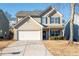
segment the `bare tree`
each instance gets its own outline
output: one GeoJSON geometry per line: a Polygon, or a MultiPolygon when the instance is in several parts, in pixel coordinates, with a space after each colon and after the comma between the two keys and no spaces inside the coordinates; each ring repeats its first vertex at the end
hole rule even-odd
{"type": "Polygon", "coordinates": [[[74,35],[73,28],[74,20],[75,8],[75,3],[72,3],[71,6],[71,11],[70,24],[70,35],[69,44],[73,44],[73,33],[74,35]]]}

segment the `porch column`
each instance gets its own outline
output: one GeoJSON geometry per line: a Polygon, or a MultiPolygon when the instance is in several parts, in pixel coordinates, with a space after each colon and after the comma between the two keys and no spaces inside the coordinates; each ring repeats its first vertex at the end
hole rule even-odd
{"type": "Polygon", "coordinates": [[[48,35],[49,35],[48,40],[50,40],[50,30],[49,28],[48,35]]]}
{"type": "Polygon", "coordinates": [[[62,31],[63,33],[63,37],[64,35],[64,29],[62,31]]]}
{"type": "Polygon", "coordinates": [[[46,29],[46,40],[48,40],[48,31],[46,29]]]}
{"type": "Polygon", "coordinates": [[[60,35],[63,36],[64,36],[64,30],[60,30],[60,35]]]}
{"type": "Polygon", "coordinates": [[[61,30],[61,36],[64,36],[64,30],[61,30]]]}

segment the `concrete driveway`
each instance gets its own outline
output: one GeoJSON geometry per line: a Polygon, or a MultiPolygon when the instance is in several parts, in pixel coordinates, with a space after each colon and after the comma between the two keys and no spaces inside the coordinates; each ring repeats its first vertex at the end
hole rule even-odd
{"type": "Polygon", "coordinates": [[[0,55],[5,56],[52,56],[50,52],[49,54],[49,52],[45,46],[43,45],[42,41],[17,41],[15,42],[7,47],[8,48],[3,49],[1,53],[3,54],[0,54],[0,55]]]}

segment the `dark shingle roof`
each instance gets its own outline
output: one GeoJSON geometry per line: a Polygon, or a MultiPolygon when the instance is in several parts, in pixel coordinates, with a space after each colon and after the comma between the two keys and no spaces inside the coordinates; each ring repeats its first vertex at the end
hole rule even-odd
{"type": "Polygon", "coordinates": [[[1,8],[0,11],[0,23],[5,23],[6,21],[9,22],[8,19],[5,14],[3,10],[1,8]]]}
{"type": "Polygon", "coordinates": [[[14,27],[17,28],[23,24],[27,21],[28,21],[29,17],[30,16],[28,16],[24,18],[15,25],[14,27]],[[27,19],[27,20],[26,21],[26,19],[27,19]]]}
{"type": "Polygon", "coordinates": [[[46,14],[48,12],[53,9],[53,10],[56,9],[51,7],[53,6],[51,6],[49,7],[44,10],[40,10],[28,11],[20,11],[16,13],[17,18],[18,16],[22,17],[21,16],[23,17],[24,15],[24,17],[29,15],[32,16],[38,16],[46,14]]]}
{"type": "Polygon", "coordinates": [[[41,11],[20,11],[16,14],[17,18],[19,16],[29,16],[27,15],[34,16],[40,16],[41,11]]]}

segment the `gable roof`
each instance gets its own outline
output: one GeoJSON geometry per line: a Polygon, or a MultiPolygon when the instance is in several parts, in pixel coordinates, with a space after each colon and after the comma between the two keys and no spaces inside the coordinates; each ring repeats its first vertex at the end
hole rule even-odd
{"type": "Polygon", "coordinates": [[[40,15],[44,15],[48,12],[53,9],[51,6],[49,7],[40,13],[40,15]]]}
{"type": "Polygon", "coordinates": [[[25,17],[17,23],[14,27],[14,28],[18,28],[19,27],[27,21],[28,21],[29,17],[27,16],[25,17]],[[27,20],[26,21],[26,19],[27,19],[27,20]]]}
{"type": "Polygon", "coordinates": [[[14,28],[18,28],[26,22],[30,20],[29,19],[33,20],[35,23],[42,27],[43,27],[40,23],[36,22],[31,16],[27,16],[25,17],[14,26],[14,28]]]}
{"type": "MultiPolygon", "coordinates": [[[[47,8],[44,10],[42,10],[38,11],[40,10],[30,11],[20,11],[16,13],[16,16],[19,17],[26,17],[27,15],[34,16],[42,16],[46,14],[51,11],[52,11],[50,14],[50,15],[56,13],[56,12],[60,14],[56,9],[51,6],[47,8]]],[[[62,14],[61,13],[61,15],[62,15],[62,14]]]]}
{"type": "Polygon", "coordinates": [[[42,26],[46,26],[44,25],[43,25],[34,20],[31,16],[42,16],[48,14],[50,17],[51,14],[55,14],[56,12],[60,14],[61,15],[63,14],[61,14],[54,8],[52,8],[51,6],[46,9],[47,10],[41,11],[20,11],[15,15],[18,17],[24,17],[23,20],[19,21],[15,26],[16,28],[20,26],[27,21],[29,21],[24,19],[29,19],[30,18],[34,21],[39,25],[42,26]],[[21,23],[22,23],[22,24],[21,25],[21,23]]]}

